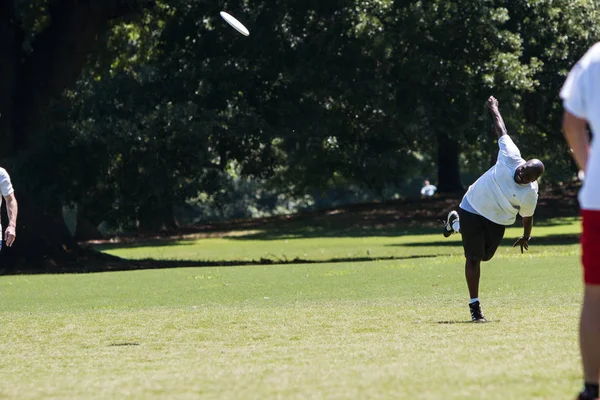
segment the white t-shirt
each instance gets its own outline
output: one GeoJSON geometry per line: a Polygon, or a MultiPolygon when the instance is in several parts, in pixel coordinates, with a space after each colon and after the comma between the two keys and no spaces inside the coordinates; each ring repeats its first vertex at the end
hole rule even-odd
{"type": "MultiPolygon", "coordinates": [[[[0,168],[0,192],[3,196],[7,196],[13,193],[14,191],[10,178],[9,174],[7,172],[4,168],[0,168]]],[[[1,239],[2,231],[2,226],[0,222],[0,237],[1,239]]],[[[0,197],[0,207],[2,203],[2,197],[0,197]]]]}
{"type": "Polygon", "coordinates": [[[512,140],[509,135],[503,135],[498,141],[500,149],[496,164],[487,171],[474,183],[470,186],[463,199],[465,208],[461,202],[461,208],[466,209],[468,205],[480,215],[500,225],[511,225],[515,222],[517,213],[525,217],[533,216],[537,204],[538,194],[538,185],[536,181],[526,184],[519,184],[514,181],[514,176],[516,168],[525,162],[521,155],[519,150],[512,140]]]}
{"type": "MultiPolygon", "coordinates": [[[[560,92],[560,96],[563,100],[563,107],[572,114],[579,118],[587,120],[594,137],[600,133],[600,42],[593,45],[571,70],[560,92]]],[[[592,141],[584,183],[579,195],[579,201],[582,209],[593,210],[600,210],[600,161],[600,140],[592,140],[592,141]]]]}
{"type": "Polygon", "coordinates": [[[421,189],[421,194],[427,196],[432,196],[434,195],[437,188],[436,186],[430,184],[425,186],[421,189]]]}

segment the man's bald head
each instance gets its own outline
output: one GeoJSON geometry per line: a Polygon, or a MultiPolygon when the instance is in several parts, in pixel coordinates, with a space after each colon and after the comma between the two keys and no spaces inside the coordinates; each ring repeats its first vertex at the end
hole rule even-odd
{"type": "Polygon", "coordinates": [[[515,182],[519,184],[527,184],[537,180],[543,173],[545,169],[544,164],[538,159],[530,159],[523,164],[518,167],[515,171],[514,178],[515,182]]]}

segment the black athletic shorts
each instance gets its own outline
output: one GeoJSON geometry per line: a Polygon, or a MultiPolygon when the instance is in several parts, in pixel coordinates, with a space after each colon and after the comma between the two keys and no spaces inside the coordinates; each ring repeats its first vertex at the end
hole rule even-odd
{"type": "Polygon", "coordinates": [[[474,214],[459,207],[460,229],[465,256],[466,258],[475,260],[486,261],[490,260],[495,253],[503,238],[505,231],[505,226],[497,224],[480,215],[474,214]]]}

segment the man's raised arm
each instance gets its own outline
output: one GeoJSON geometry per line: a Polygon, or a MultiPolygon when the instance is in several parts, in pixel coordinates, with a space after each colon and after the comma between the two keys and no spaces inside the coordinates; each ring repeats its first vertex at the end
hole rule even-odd
{"type": "Polygon", "coordinates": [[[497,133],[498,139],[507,134],[506,128],[502,117],[499,111],[497,98],[490,96],[487,102],[487,105],[491,112],[494,120],[494,125],[496,133],[497,133]]]}

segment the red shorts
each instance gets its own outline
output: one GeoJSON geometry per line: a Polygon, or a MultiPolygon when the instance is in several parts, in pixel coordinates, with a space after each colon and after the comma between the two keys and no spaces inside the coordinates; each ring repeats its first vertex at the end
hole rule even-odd
{"type": "Polygon", "coordinates": [[[583,228],[581,237],[582,255],[582,260],[584,275],[584,282],[587,284],[600,285],[600,211],[581,210],[582,222],[582,226],[583,228]]]}

